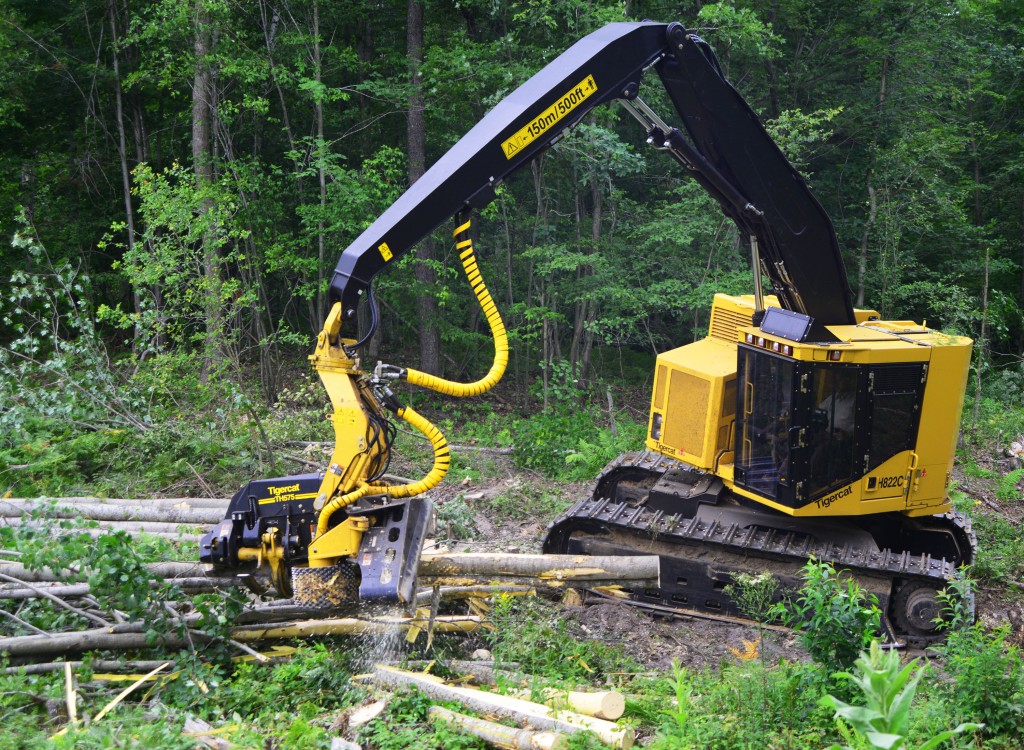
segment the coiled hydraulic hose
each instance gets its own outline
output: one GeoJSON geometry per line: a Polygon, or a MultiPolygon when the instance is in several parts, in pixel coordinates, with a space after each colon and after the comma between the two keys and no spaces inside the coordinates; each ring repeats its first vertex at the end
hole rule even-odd
{"type": "MultiPolygon", "coordinates": [[[[482,279],[469,233],[471,222],[467,220],[453,232],[465,272],[490,327],[494,341],[495,353],[491,368],[483,378],[471,383],[457,383],[413,369],[404,370],[404,376],[409,383],[457,397],[468,397],[482,394],[494,386],[502,377],[507,367],[509,351],[506,329],[494,302],[482,279]]],[[[441,483],[450,466],[450,451],[445,437],[435,425],[408,406],[399,406],[394,412],[430,440],[434,453],[434,463],[429,472],[419,481],[404,485],[391,486],[360,481],[347,493],[329,501],[320,512],[317,527],[317,537],[327,532],[330,519],[334,512],[356,502],[367,495],[387,494],[394,498],[409,497],[424,493],[441,483]]]]}
{"type": "Polygon", "coordinates": [[[455,229],[456,249],[460,251],[460,257],[467,277],[490,327],[494,341],[495,353],[493,362],[489,371],[483,378],[471,383],[460,383],[448,380],[413,369],[407,369],[405,375],[409,383],[423,387],[448,395],[458,397],[469,397],[479,395],[491,389],[502,377],[507,366],[509,354],[507,333],[499,312],[481,276],[469,231],[472,222],[468,220],[455,229]]]}
{"type": "Polygon", "coordinates": [[[328,502],[319,514],[317,529],[317,536],[324,534],[328,529],[330,519],[334,512],[354,503],[366,495],[387,494],[394,498],[414,496],[428,491],[441,482],[449,469],[451,460],[450,451],[445,437],[437,427],[409,406],[402,406],[395,413],[424,435],[431,442],[434,453],[434,463],[429,472],[419,481],[410,484],[390,486],[359,482],[353,490],[328,502]]]}

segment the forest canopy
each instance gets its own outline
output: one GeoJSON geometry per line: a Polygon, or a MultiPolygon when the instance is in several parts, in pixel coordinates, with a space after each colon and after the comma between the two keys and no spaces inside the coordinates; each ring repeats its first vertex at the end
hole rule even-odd
{"type": "MultiPolygon", "coordinates": [[[[1024,336],[1021,314],[1024,244],[1022,37],[1017,4],[998,0],[891,2],[662,3],[555,0],[434,2],[283,0],[3,0],[0,33],[0,231],[10,239],[0,250],[6,280],[0,336],[9,373],[59,341],[98,340],[109,355],[138,363],[176,354],[244,373],[258,400],[274,404],[284,383],[281,371],[301,361],[326,313],[326,288],[338,254],[417,177],[500,99],[580,37],[608,22],[637,19],[678,20],[710,41],[723,66],[833,218],[857,303],[892,319],[914,319],[976,338],[978,368],[1018,371],[1024,336]],[[47,305],[74,312],[55,323],[47,305]]],[[[616,107],[601,107],[540,159],[505,184],[474,226],[481,264],[509,326],[513,352],[512,385],[521,390],[559,370],[580,379],[617,375],[597,352],[655,353],[704,335],[713,292],[750,292],[749,261],[734,228],[711,199],[670,160],[645,145],[642,131],[616,107]]],[[[427,369],[464,377],[489,346],[486,327],[457,268],[449,226],[445,225],[376,282],[383,320],[369,353],[396,352],[427,369]]],[[[644,96],[669,110],[651,74],[644,96]]]]}

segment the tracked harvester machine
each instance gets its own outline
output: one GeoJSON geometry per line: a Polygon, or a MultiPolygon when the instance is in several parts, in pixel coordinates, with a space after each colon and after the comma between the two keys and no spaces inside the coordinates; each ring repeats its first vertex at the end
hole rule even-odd
{"type": "Polygon", "coordinates": [[[739,613],[723,591],[735,572],[769,571],[788,582],[811,556],[845,567],[878,597],[893,639],[922,643],[935,638],[936,594],[959,566],[973,562],[976,543],[968,523],[952,509],[948,493],[972,342],[908,321],[881,321],[873,310],[855,310],[832,222],[739,93],[725,80],[711,47],[681,24],[613,23],[578,42],[501,102],[341,254],[330,288],[333,305],[311,358],[334,405],[335,452],[325,473],[251,481],[234,496],[226,518],[201,540],[201,559],[214,568],[244,572],[268,566],[278,591],[312,607],[372,600],[410,602],[432,507],[422,494],[442,480],[450,460],[445,439],[426,419],[398,401],[390,386],[400,380],[454,396],[477,396],[498,382],[508,358],[505,329],[476,267],[468,217],[494,199],[496,184],[546,150],[595,106],[616,100],[642,125],[648,144],[672,157],[712,195],[737,226],[751,253],[754,283],[749,297],[715,296],[708,337],[658,356],[646,449],[615,460],[597,479],[592,495],[574,504],[547,530],[545,552],[660,555],[661,588],[631,592],[635,604],[658,612],[739,613]],[[355,328],[357,305],[366,297],[376,327],[377,313],[370,284],[374,276],[452,216],[457,216],[456,247],[495,338],[495,359],[488,374],[473,384],[452,383],[417,371],[381,364],[365,372],[358,357],[360,342],[342,335],[355,328]],[[396,417],[422,432],[434,446],[435,465],[420,482],[396,486],[384,482],[396,417]],[[645,77],[663,83],[680,124],[669,125],[639,97],[645,77]],[[761,291],[762,276],[771,280],[771,295],[761,291]]]}

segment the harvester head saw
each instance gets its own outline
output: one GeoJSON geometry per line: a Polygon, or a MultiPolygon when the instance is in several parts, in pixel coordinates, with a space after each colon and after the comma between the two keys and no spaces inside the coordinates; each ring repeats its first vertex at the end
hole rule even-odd
{"type": "Polygon", "coordinates": [[[319,512],[313,505],[324,475],[308,474],[250,481],[233,496],[224,519],[216,525],[200,540],[200,560],[211,575],[234,574],[255,582],[256,575],[267,572],[279,596],[293,599],[298,606],[316,609],[336,609],[371,603],[404,605],[413,602],[420,551],[433,522],[433,503],[423,496],[394,501],[384,497],[367,497],[333,515],[329,533],[316,535],[319,512]]]}

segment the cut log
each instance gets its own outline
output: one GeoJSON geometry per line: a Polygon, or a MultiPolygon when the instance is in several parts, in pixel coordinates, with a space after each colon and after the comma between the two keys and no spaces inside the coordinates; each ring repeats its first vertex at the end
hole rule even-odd
{"type": "MultiPolygon", "coordinates": [[[[424,627],[426,622],[417,618],[397,617],[366,619],[342,618],[315,620],[269,625],[243,625],[232,629],[232,637],[242,642],[257,641],[267,639],[305,637],[327,635],[383,635],[397,630],[405,631],[412,627],[424,627]]],[[[434,631],[445,633],[469,633],[476,632],[484,625],[482,618],[475,616],[437,616],[434,621],[434,631]]]]}
{"type": "Polygon", "coordinates": [[[37,664],[30,664],[14,667],[8,667],[3,670],[4,674],[42,674],[62,671],[68,663],[73,670],[88,666],[94,673],[103,672],[147,672],[163,664],[167,660],[153,661],[131,661],[93,660],[89,662],[75,661],[48,662],[37,664]]]}
{"type": "MultiPolygon", "coordinates": [[[[552,708],[562,710],[566,709],[597,718],[612,721],[619,719],[623,715],[625,707],[625,701],[622,694],[614,691],[583,692],[579,691],[565,691],[549,688],[542,691],[543,703],[552,708]]],[[[509,693],[515,696],[526,699],[531,699],[531,690],[516,690],[509,693]]]]}
{"type": "Polygon", "coordinates": [[[455,712],[439,706],[433,706],[428,709],[428,716],[432,721],[445,723],[457,727],[464,732],[484,740],[492,746],[506,750],[564,750],[568,745],[567,736],[551,732],[541,732],[498,724],[497,723],[455,712]]]}
{"type": "MultiPolygon", "coordinates": [[[[441,587],[438,593],[440,600],[450,600],[494,596],[498,595],[519,596],[531,596],[536,594],[535,588],[531,586],[507,585],[471,585],[473,586],[450,587],[441,587]]],[[[433,588],[420,591],[416,594],[415,603],[419,606],[426,606],[430,604],[433,598],[433,588]]]]}
{"type": "MultiPolygon", "coordinates": [[[[515,682],[526,683],[526,676],[513,671],[519,668],[519,663],[511,663],[503,664],[501,668],[496,668],[494,661],[480,661],[452,660],[440,663],[444,668],[465,678],[469,678],[474,684],[482,686],[496,686],[498,676],[507,682],[515,682]]],[[[437,661],[414,660],[403,663],[407,668],[426,670],[437,661]]],[[[398,662],[386,664],[390,666],[397,666],[398,662]]]]}
{"type": "Polygon", "coordinates": [[[606,588],[610,586],[627,585],[632,588],[659,588],[659,578],[626,580],[618,579],[605,579],[575,580],[571,578],[539,578],[527,576],[504,576],[465,574],[460,576],[418,576],[417,583],[422,586],[433,586],[463,588],[484,585],[512,585],[522,587],[531,587],[541,591],[558,593],[566,591],[570,587],[584,587],[588,589],[595,586],[606,588]]]}
{"type": "MultiPolygon", "coordinates": [[[[239,579],[233,578],[190,578],[188,579],[176,579],[173,584],[188,594],[207,593],[230,588],[240,585],[239,579]]],[[[80,598],[89,596],[92,592],[88,584],[66,584],[43,583],[36,584],[36,588],[42,588],[53,595],[63,598],[80,598]]],[[[0,588],[0,599],[17,600],[40,598],[41,594],[34,588],[20,587],[12,584],[8,587],[0,588]]],[[[154,582],[154,588],[161,582],[154,582]]]]}
{"type": "MultiPolygon", "coordinates": [[[[109,529],[126,531],[130,533],[142,532],[152,534],[187,534],[200,536],[209,530],[209,525],[200,524],[153,521],[104,521],[93,519],[84,520],[95,520],[98,525],[94,531],[101,532],[109,529]]],[[[8,517],[1,520],[0,524],[20,528],[24,527],[37,528],[49,528],[47,520],[33,519],[23,517],[8,517]]]]}
{"type": "MultiPolygon", "coordinates": [[[[199,563],[183,562],[148,563],[146,568],[154,577],[166,579],[195,578],[204,578],[206,571],[205,566],[199,563]]],[[[58,575],[49,569],[35,570],[30,570],[20,563],[0,560],[0,572],[29,583],[62,581],[66,579],[67,575],[58,575]]]]}
{"type": "Polygon", "coordinates": [[[377,666],[371,679],[378,685],[392,689],[403,687],[414,687],[430,699],[441,702],[449,701],[461,703],[479,714],[493,714],[501,718],[518,723],[525,723],[536,729],[568,734],[591,731],[603,742],[615,748],[624,750],[631,747],[635,738],[633,730],[627,727],[620,727],[610,722],[566,711],[556,711],[546,706],[517,698],[439,683],[429,676],[409,672],[386,666],[377,666]]]}
{"type": "Polygon", "coordinates": [[[44,505],[52,503],[59,505],[88,505],[92,504],[101,505],[122,505],[136,507],[170,507],[193,508],[218,508],[226,511],[230,500],[218,498],[100,498],[87,496],[76,496],[72,497],[48,498],[6,498],[8,502],[23,503],[30,503],[44,505]]]}
{"type": "Polygon", "coordinates": [[[63,505],[53,505],[47,502],[0,500],[0,517],[19,517],[34,511],[41,512],[48,517],[59,518],[73,518],[82,517],[96,520],[123,521],[151,521],[176,523],[215,524],[224,519],[224,510],[215,508],[157,508],[145,506],[134,506],[112,504],[78,503],[63,505]]]}
{"type": "MultiPolygon", "coordinates": [[[[183,526],[179,531],[152,531],[132,527],[133,522],[121,522],[117,525],[113,522],[99,522],[100,526],[93,528],[85,528],[70,530],[76,533],[83,533],[94,539],[106,534],[116,531],[124,531],[130,535],[143,533],[153,537],[184,543],[198,545],[201,540],[203,534],[198,532],[201,527],[193,527],[183,526]],[[196,530],[191,533],[189,529],[196,530]]],[[[47,528],[45,522],[35,521],[27,521],[23,518],[10,518],[2,520],[17,522],[12,524],[5,524],[16,528],[47,528]]],[[[170,528],[174,528],[174,524],[156,524],[170,528]]]]}
{"type": "Polygon", "coordinates": [[[531,555],[494,553],[427,553],[422,556],[419,571],[421,577],[452,577],[467,576],[500,578],[512,577],[587,583],[594,581],[656,581],[659,577],[659,559],[656,555],[644,556],[531,555]]]}

